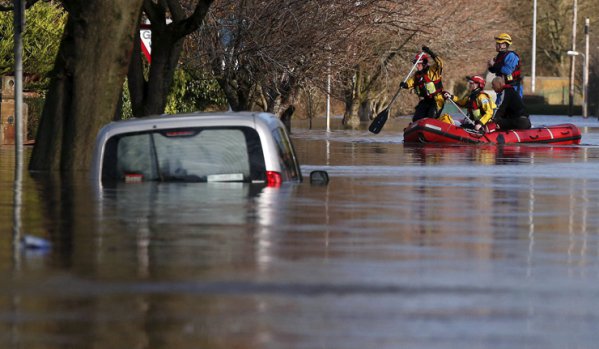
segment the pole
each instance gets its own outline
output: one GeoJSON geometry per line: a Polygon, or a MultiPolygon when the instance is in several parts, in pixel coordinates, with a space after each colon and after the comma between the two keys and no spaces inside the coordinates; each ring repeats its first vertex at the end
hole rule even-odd
{"type": "Polygon", "coordinates": [[[15,70],[15,173],[13,193],[13,245],[15,268],[19,268],[19,255],[18,250],[21,234],[22,177],[23,167],[23,130],[23,112],[23,77],[23,43],[22,34],[24,29],[25,19],[24,15],[25,9],[25,2],[21,0],[14,0],[14,29],[15,27],[14,40],[15,70]]]}
{"type": "Polygon", "coordinates": [[[326,131],[330,133],[330,96],[331,90],[330,92],[331,87],[330,66],[330,64],[329,64],[327,76],[327,87],[326,108],[326,131]]]}
{"type": "Polygon", "coordinates": [[[533,0],[533,26],[532,49],[532,61],[531,84],[531,90],[534,94],[536,87],[536,47],[537,25],[537,0],[533,0]]]}
{"type": "MultiPolygon", "coordinates": [[[[569,105],[568,112],[570,117],[573,116],[573,110],[574,88],[575,62],[575,56],[570,56],[570,68],[569,91],[569,105]]],[[[577,0],[574,0],[573,9],[573,16],[572,39],[572,46],[571,50],[576,52],[576,35],[577,13],[577,0]]]]}
{"type": "Polygon", "coordinates": [[[21,0],[14,0],[14,28],[15,26],[14,41],[15,69],[15,150],[16,160],[22,160],[23,142],[22,138],[23,134],[22,130],[23,126],[23,53],[23,43],[22,34],[24,30],[24,18],[25,2],[21,0]]]}
{"type": "Polygon", "coordinates": [[[585,33],[585,50],[584,61],[583,84],[583,117],[586,118],[588,117],[588,88],[589,66],[589,29],[590,21],[588,17],[585,20],[584,35],[585,33]]]}

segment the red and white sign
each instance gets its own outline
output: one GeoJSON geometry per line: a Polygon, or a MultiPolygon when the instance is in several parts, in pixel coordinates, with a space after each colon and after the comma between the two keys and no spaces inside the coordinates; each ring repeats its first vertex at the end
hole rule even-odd
{"type": "Polygon", "coordinates": [[[148,62],[151,63],[151,28],[149,24],[142,24],[140,29],[141,49],[148,62]]]}

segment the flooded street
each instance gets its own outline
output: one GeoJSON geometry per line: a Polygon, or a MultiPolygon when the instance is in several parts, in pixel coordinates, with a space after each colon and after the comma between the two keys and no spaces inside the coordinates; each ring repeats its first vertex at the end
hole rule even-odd
{"type": "Polygon", "coordinates": [[[533,125],[572,122],[582,130],[581,146],[403,145],[401,131],[407,120],[391,120],[378,136],[365,131],[311,131],[298,124],[292,135],[305,178],[311,170],[326,169],[332,179],[328,186],[293,184],[277,188],[230,183],[160,184],[146,183],[122,184],[112,188],[95,188],[84,178],[68,179],[24,172],[22,204],[16,216],[13,203],[14,147],[0,146],[0,348],[284,348],[289,349],[442,348],[595,348],[599,339],[599,199],[599,123],[596,118],[532,116],[533,125]],[[47,245],[29,249],[21,242],[24,237],[41,237],[47,245]],[[18,237],[13,236],[15,219],[22,225],[18,237]]]}

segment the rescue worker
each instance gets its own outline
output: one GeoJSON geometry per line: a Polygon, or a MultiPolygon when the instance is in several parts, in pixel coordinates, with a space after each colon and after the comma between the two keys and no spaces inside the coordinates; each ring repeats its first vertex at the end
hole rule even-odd
{"type": "Polygon", "coordinates": [[[420,97],[420,101],[415,108],[415,112],[412,119],[414,121],[424,118],[437,118],[444,106],[442,78],[443,60],[438,56],[427,46],[423,46],[422,51],[417,55],[413,62],[416,66],[416,71],[412,77],[400,84],[400,88],[410,89],[414,89],[415,93],[420,97]]]}
{"type": "Polygon", "coordinates": [[[515,129],[527,129],[531,128],[531,123],[523,102],[520,96],[510,84],[506,84],[503,77],[495,77],[492,81],[493,90],[497,93],[498,98],[502,97],[503,101],[499,107],[494,117],[494,120],[499,128],[504,130],[515,129]]]}
{"type": "MultiPolygon", "coordinates": [[[[521,70],[521,61],[519,55],[514,51],[508,49],[512,43],[512,39],[510,35],[506,33],[501,33],[495,37],[497,55],[496,57],[488,61],[488,71],[504,78],[504,81],[515,89],[522,98],[523,92],[521,70]]],[[[501,99],[497,99],[497,104],[501,103],[501,99]]]]}
{"type": "Polygon", "coordinates": [[[486,84],[485,79],[480,76],[467,76],[466,79],[468,82],[468,92],[464,97],[459,98],[447,92],[442,93],[445,99],[451,99],[458,105],[462,107],[466,107],[468,112],[467,114],[472,124],[463,123],[462,127],[469,128],[473,128],[477,131],[484,130],[484,126],[492,119],[496,106],[491,97],[485,92],[483,90],[486,84]]]}

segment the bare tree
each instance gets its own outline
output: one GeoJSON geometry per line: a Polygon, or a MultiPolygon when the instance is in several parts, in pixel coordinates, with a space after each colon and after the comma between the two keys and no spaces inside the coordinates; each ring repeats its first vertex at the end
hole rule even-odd
{"type": "Polygon", "coordinates": [[[351,34],[351,42],[347,47],[347,54],[335,56],[338,75],[338,82],[345,108],[343,123],[347,125],[356,126],[360,123],[359,117],[363,120],[369,119],[373,113],[383,108],[382,104],[386,100],[385,85],[388,81],[391,67],[398,57],[405,56],[407,52],[411,52],[411,42],[418,33],[421,17],[416,15],[425,8],[416,1],[403,1],[399,3],[387,1],[379,1],[372,7],[359,14],[358,22],[363,24],[354,29],[351,34]]]}
{"type": "Polygon", "coordinates": [[[357,16],[363,9],[373,6],[377,1],[350,2],[339,0],[324,2],[310,1],[253,1],[249,0],[241,1],[222,0],[216,2],[207,20],[207,24],[196,37],[198,43],[190,45],[196,47],[202,52],[203,61],[212,71],[225,93],[233,110],[245,110],[257,106],[262,109],[276,112],[282,114],[292,105],[300,86],[308,83],[319,84],[333,56],[345,55],[355,28],[361,25],[357,16]]]}
{"type": "MultiPolygon", "coordinates": [[[[403,1],[371,0],[355,2],[332,0],[325,3],[314,1],[296,1],[216,0],[204,26],[188,44],[193,57],[201,57],[195,64],[203,64],[211,70],[225,93],[232,110],[246,110],[256,108],[271,111],[283,116],[296,101],[300,88],[311,86],[325,90],[327,74],[333,78],[334,97],[345,102],[346,108],[344,122],[348,123],[361,111],[363,119],[384,107],[389,91],[396,88],[399,76],[407,72],[406,67],[422,44],[433,45],[437,51],[471,72],[473,64],[477,72],[486,69],[484,63],[494,52],[493,34],[485,27],[499,23],[494,17],[481,17],[474,0],[460,0],[455,2],[402,0],[403,1]],[[488,54],[481,55],[479,51],[488,46],[488,54]],[[468,49],[476,54],[465,54],[468,49]]],[[[501,11],[501,5],[489,4],[487,12],[501,11]]]]}

